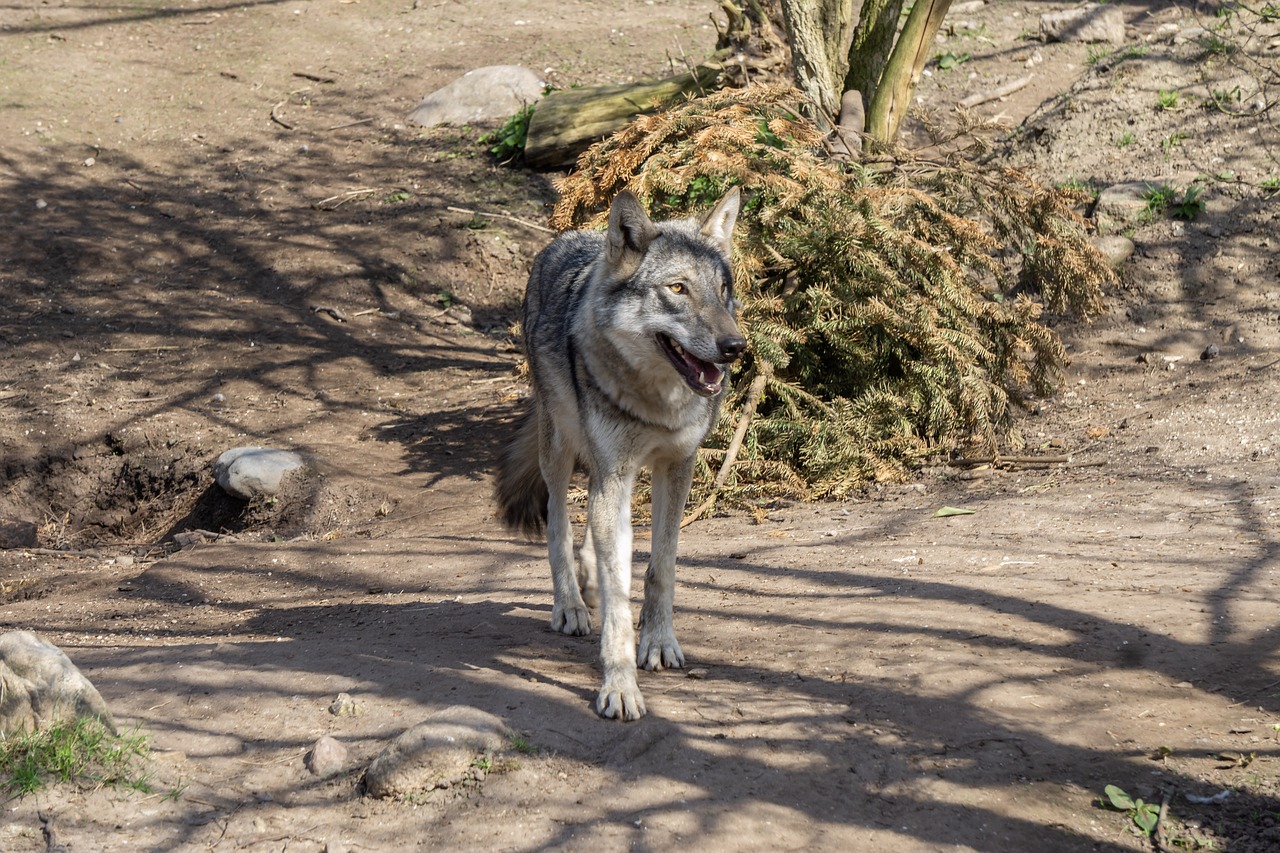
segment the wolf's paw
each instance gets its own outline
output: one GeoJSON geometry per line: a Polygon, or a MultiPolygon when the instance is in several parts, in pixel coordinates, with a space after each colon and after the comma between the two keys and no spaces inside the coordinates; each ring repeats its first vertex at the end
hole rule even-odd
{"type": "Polygon", "coordinates": [[[635,720],[645,715],[646,710],[643,698],[632,673],[631,678],[624,677],[606,678],[596,701],[596,709],[599,715],[605,718],[629,721],[635,720]]]}
{"type": "Polygon", "coordinates": [[[684,658],[682,650],[673,633],[669,631],[664,634],[657,632],[651,634],[642,630],[640,638],[637,659],[638,665],[648,670],[676,669],[684,667],[684,658]]]}
{"type": "Polygon", "coordinates": [[[553,630],[570,635],[581,636],[589,634],[591,630],[590,613],[583,607],[562,607],[558,605],[554,607],[551,622],[551,626],[553,630]]]}

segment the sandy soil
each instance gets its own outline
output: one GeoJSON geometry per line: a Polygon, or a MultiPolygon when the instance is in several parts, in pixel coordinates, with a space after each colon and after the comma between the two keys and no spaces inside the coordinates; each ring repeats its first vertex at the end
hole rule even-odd
{"type": "Polygon", "coordinates": [[[4,805],[0,850],[45,850],[38,810],[72,850],[620,849],[1149,850],[1126,816],[1097,804],[1108,783],[1168,807],[1164,844],[1251,852],[1280,847],[1278,592],[1280,289],[1278,207],[1256,185],[1276,173],[1274,126],[1203,109],[1201,94],[1239,77],[1160,28],[1203,26],[1189,10],[1121,3],[1142,54],[1100,63],[1085,45],[1046,45],[1028,36],[1048,4],[999,1],[957,16],[943,49],[969,58],[926,79],[919,96],[934,108],[1032,72],[1031,85],[980,110],[1025,125],[1004,157],[1062,181],[1154,180],[1185,188],[1200,174],[1219,174],[1194,222],[1159,219],[1132,232],[1137,248],[1107,316],[1090,326],[1062,326],[1074,354],[1066,388],[1026,417],[1029,453],[1070,456],[1071,464],[969,472],[941,465],[843,504],[769,506],[764,523],[733,515],[695,523],[684,535],[676,620],[689,670],[641,676],[650,716],[631,725],[597,719],[595,641],[550,632],[550,587],[541,546],[510,538],[493,520],[488,471],[523,388],[507,328],[543,233],[510,220],[482,220],[454,207],[542,222],[554,177],[494,165],[466,129],[410,129],[402,118],[424,94],[479,64],[522,62],[561,86],[659,74],[670,57],[707,51],[715,38],[702,0],[617,3],[336,0],[228,5],[202,0],[175,5],[38,4],[0,8],[0,259],[0,517],[38,522],[41,549],[0,551],[0,628],[33,628],[61,646],[97,685],[121,721],[152,737],[154,794],[59,787],[4,805]],[[460,702],[499,714],[537,749],[503,757],[482,781],[400,802],[362,798],[358,772],[390,739],[435,709],[460,702]],[[249,442],[298,448],[317,460],[306,497],[242,510],[211,485],[210,463],[222,449],[249,442]],[[303,769],[302,753],[324,733],[350,748],[353,772],[319,781],[303,769]],[[230,534],[175,551],[172,533],[199,529],[230,534]],[[327,709],[339,691],[352,694],[363,713],[337,718],[327,709]],[[1156,110],[1158,91],[1184,92],[1181,110],[1156,110]],[[933,518],[941,506],[972,508],[974,515],[933,518]]]}

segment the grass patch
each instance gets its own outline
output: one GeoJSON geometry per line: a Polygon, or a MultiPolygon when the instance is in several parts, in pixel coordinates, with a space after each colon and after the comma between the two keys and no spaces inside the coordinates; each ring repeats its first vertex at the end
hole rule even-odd
{"type": "Polygon", "coordinates": [[[143,767],[150,752],[149,738],[136,732],[115,736],[98,719],[82,719],[72,722],[58,723],[41,731],[13,733],[0,739],[0,771],[3,775],[5,789],[11,797],[21,797],[38,791],[52,783],[73,783],[130,789],[151,793],[150,776],[143,767]]]}

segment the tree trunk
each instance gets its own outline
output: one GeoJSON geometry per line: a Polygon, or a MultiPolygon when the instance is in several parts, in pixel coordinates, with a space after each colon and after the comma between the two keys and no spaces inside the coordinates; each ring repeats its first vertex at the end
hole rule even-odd
{"type": "Polygon", "coordinates": [[[909,15],[867,108],[866,131],[873,139],[883,143],[892,141],[910,105],[911,98],[933,45],[934,40],[953,0],[918,0],[909,15]]]}
{"type": "Polygon", "coordinates": [[[860,11],[860,16],[852,38],[847,60],[848,71],[844,79],[843,91],[856,91],[862,94],[863,104],[870,104],[874,96],[887,60],[891,53],[904,0],[865,0],[860,11]]]}
{"type": "Polygon", "coordinates": [[[798,86],[812,101],[817,109],[814,118],[822,128],[829,129],[839,114],[848,45],[852,23],[852,5],[850,0],[781,0],[784,21],[792,51],[794,75],[798,86]]]}

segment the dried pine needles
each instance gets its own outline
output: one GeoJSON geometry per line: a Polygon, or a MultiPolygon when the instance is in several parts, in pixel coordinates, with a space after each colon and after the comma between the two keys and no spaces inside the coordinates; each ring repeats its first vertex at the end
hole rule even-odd
{"type": "Polygon", "coordinates": [[[939,164],[888,156],[871,164],[839,163],[827,156],[820,131],[802,116],[797,93],[784,87],[760,86],[712,94],[640,119],[581,155],[575,172],[563,180],[551,223],[556,229],[603,225],[611,198],[627,187],[647,202],[655,218],[703,211],[731,186],[741,186],[748,200],[737,229],[735,267],[749,349],[702,464],[698,484],[705,510],[718,494],[740,503],[776,494],[834,498],[871,479],[893,479],[928,455],[962,446],[992,449],[1019,445],[1011,409],[1027,394],[1048,394],[1059,377],[1065,356],[1059,338],[1042,320],[1043,311],[1089,318],[1102,310],[1102,287],[1114,278],[1103,258],[1087,243],[1084,222],[1072,209],[1080,200],[1070,192],[1043,187],[1019,172],[979,167],[960,158],[939,164]]]}

